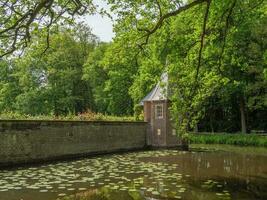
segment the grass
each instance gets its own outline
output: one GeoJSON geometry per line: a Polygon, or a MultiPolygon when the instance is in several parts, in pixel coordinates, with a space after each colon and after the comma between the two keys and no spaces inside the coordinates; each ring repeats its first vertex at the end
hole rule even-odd
{"type": "Polygon", "coordinates": [[[224,133],[210,134],[206,133],[204,134],[198,133],[200,134],[190,134],[189,136],[189,140],[191,144],[226,144],[233,145],[246,146],[250,146],[267,147],[267,136],[265,136],[254,134],[232,134],[224,133]]]}
{"type": "Polygon", "coordinates": [[[17,113],[11,112],[5,113],[0,113],[0,120],[65,120],[84,121],[138,121],[135,117],[131,116],[118,116],[106,115],[101,113],[87,112],[76,115],[71,114],[63,116],[47,115],[34,115],[36,116],[30,115],[17,113]]]}

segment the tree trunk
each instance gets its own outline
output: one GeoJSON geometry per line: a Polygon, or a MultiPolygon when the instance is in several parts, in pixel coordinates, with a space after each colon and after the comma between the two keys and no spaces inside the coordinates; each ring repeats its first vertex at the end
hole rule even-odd
{"type": "Polygon", "coordinates": [[[210,124],[211,132],[214,133],[213,120],[213,115],[214,114],[210,113],[210,124]]]}
{"type": "Polygon", "coordinates": [[[247,133],[246,117],[245,112],[245,105],[243,97],[240,102],[240,109],[241,125],[241,132],[243,133],[247,133]]]}
{"type": "Polygon", "coordinates": [[[182,137],[181,142],[181,150],[185,151],[189,151],[189,140],[187,139],[183,139],[182,137]]]}
{"type": "Polygon", "coordinates": [[[197,133],[198,133],[198,124],[196,124],[194,128],[194,132],[197,133]]]}

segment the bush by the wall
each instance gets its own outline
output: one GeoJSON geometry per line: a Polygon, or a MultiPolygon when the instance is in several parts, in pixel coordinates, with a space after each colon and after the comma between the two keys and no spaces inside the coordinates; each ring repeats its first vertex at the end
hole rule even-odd
{"type": "Polygon", "coordinates": [[[100,113],[89,112],[81,113],[77,115],[71,115],[73,114],[63,116],[47,115],[38,115],[34,116],[30,115],[22,114],[14,112],[6,112],[4,113],[0,113],[0,120],[65,120],[84,121],[136,121],[135,117],[131,116],[115,116],[107,115],[100,113]]]}

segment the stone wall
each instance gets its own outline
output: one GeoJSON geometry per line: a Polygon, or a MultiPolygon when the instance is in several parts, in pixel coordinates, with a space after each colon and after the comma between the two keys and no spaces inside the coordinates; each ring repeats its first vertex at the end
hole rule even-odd
{"type": "Polygon", "coordinates": [[[29,163],[68,157],[73,157],[111,152],[130,150],[144,149],[146,146],[147,123],[143,122],[96,122],[74,121],[19,121],[10,120],[6,121],[0,121],[0,166],[16,164],[29,163]]]}

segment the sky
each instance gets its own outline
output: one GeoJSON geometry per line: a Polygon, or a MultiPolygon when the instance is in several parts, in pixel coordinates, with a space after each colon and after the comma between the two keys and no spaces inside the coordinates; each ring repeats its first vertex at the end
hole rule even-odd
{"type": "MultiPolygon", "coordinates": [[[[106,42],[110,42],[115,35],[113,32],[113,24],[111,19],[107,17],[104,17],[99,14],[95,14],[97,15],[89,16],[85,16],[85,18],[81,21],[83,21],[91,27],[92,29],[93,34],[97,35],[100,39],[102,41],[106,42]]],[[[94,0],[94,2],[102,8],[108,9],[108,7],[106,3],[101,0],[94,0]]]]}

